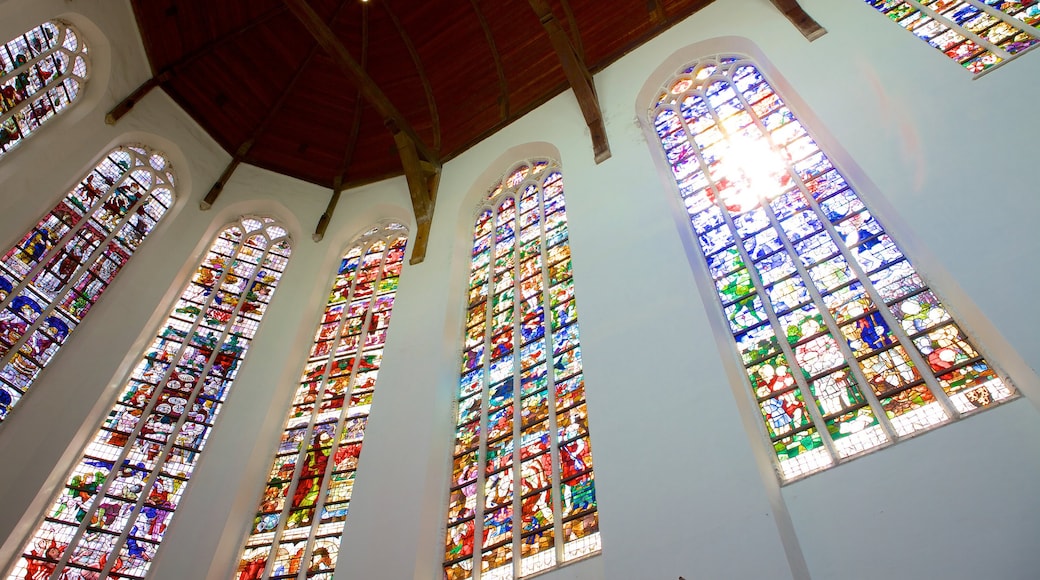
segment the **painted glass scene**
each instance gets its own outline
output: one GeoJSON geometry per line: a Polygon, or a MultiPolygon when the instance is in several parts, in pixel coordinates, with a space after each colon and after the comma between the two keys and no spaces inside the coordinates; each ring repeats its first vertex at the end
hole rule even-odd
{"type": "Polygon", "coordinates": [[[998,64],[1014,57],[1040,43],[1040,6],[1033,0],[865,0],[868,4],[977,76],[998,64]]]}
{"type": "Polygon", "coordinates": [[[781,477],[787,482],[1013,397],[1014,391],[923,279],[886,230],[753,63],[740,56],[718,56],[687,66],[664,88],[650,114],[688,214],[776,457],[781,477]]]}
{"type": "Polygon", "coordinates": [[[234,578],[240,580],[303,578],[331,580],[337,565],[338,551],[348,512],[357,468],[406,249],[408,233],[403,225],[391,222],[366,231],[343,257],[284,427],[283,433],[234,578]]]}
{"type": "Polygon", "coordinates": [[[477,214],[468,287],[468,301],[458,395],[458,412],[445,540],[444,577],[449,580],[501,580],[526,577],[601,551],[598,517],[564,199],[562,175],[556,162],[540,159],[522,163],[495,185],[477,214]]]}
{"type": "Polygon", "coordinates": [[[0,48],[0,93],[0,156],[19,144],[49,120],[69,106],[80,95],[88,73],[88,49],[75,29],[61,21],[49,21],[9,41],[0,48]]]}
{"type": "Polygon", "coordinates": [[[122,146],[108,153],[95,168],[13,246],[0,259],[0,423],[4,420],[78,326],[144,240],[163,217],[173,202],[174,178],[169,162],[161,155],[140,146],[122,146]]]}
{"type": "Polygon", "coordinates": [[[203,449],[288,260],[291,244],[285,229],[270,217],[245,217],[220,232],[156,336],[132,372],[116,402],[54,500],[8,576],[10,580],[30,578],[54,578],[91,580],[144,578],[191,479],[203,449]]]}

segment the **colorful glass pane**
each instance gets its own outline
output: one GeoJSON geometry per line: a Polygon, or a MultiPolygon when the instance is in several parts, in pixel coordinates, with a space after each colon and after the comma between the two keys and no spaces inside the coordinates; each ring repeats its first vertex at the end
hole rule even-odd
{"type": "MultiPolygon", "coordinates": [[[[707,58],[680,72],[650,113],[700,244],[720,303],[736,342],[783,479],[789,481],[1014,395],[1013,389],[993,368],[920,277],[880,223],[783,102],[759,69],[744,57],[707,58]]],[[[875,2],[898,12],[900,2],[875,2]]]]}
{"type": "Polygon", "coordinates": [[[866,3],[976,75],[982,73],[1040,43],[1040,9],[1034,1],[1016,2],[1001,0],[865,0],[866,3]]]}
{"type": "Polygon", "coordinates": [[[44,23],[9,41],[0,48],[0,129],[0,156],[15,147],[53,117],[62,112],[81,94],[89,71],[88,49],[75,29],[66,23],[56,20],[44,23]]]}
{"type": "Polygon", "coordinates": [[[167,160],[161,155],[139,146],[122,146],[108,153],[98,165],[0,259],[0,421],[4,420],[60,348],[68,339],[146,237],[157,225],[173,202],[174,176],[167,160]]]}
{"type": "Polygon", "coordinates": [[[124,578],[145,577],[190,480],[208,438],[287,263],[291,246],[285,230],[271,218],[245,217],[221,232],[170,312],[169,317],[128,378],[124,390],[42,518],[8,577],[12,579],[57,577],[124,578]]]}
{"type": "Polygon", "coordinates": [[[477,569],[482,580],[526,577],[601,550],[592,482],[592,460],[582,376],[579,336],[561,174],[557,163],[545,159],[518,164],[501,182],[488,189],[492,193],[476,219],[460,386],[453,472],[449,502],[444,574],[450,580],[470,579],[477,569]],[[478,521],[482,530],[480,546],[473,547],[478,521]]]}
{"type": "MultiPolygon", "coordinates": [[[[238,566],[236,578],[247,580],[292,577],[305,570],[308,576],[335,571],[336,557],[349,507],[353,485],[385,341],[407,244],[407,231],[401,224],[389,223],[364,233],[343,257],[283,430],[283,435],[238,566]],[[293,554],[289,561],[270,556],[284,553],[293,554]]],[[[463,506],[470,505],[465,497],[458,497],[463,506]]]]}

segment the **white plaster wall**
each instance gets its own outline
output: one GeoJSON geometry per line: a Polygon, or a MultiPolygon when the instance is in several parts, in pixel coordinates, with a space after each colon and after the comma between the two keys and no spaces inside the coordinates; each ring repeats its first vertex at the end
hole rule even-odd
{"type": "MultiPolygon", "coordinates": [[[[574,96],[563,94],[446,165],[426,261],[403,272],[340,560],[339,578],[432,580],[438,578],[472,209],[487,184],[525,155],[553,155],[563,163],[602,520],[603,555],[546,575],[546,580],[773,578],[1034,577],[1040,557],[1029,543],[1040,532],[1037,392],[1038,315],[1027,306],[1040,277],[1029,267],[1040,244],[1027,235],[1040,208],[1030,161],[1038,123],[1029,114],[1040,58],[1032,53],[978,80],[859,2],[801,1],[831,33],[810,45],[764,0],[720,0],[596,76],[614,157],[597,167],[574,96]],[[670,54],[720,35],[749,38],[768,57],[790,102],[912,257],[1031,399],[1022,399],[781,489],[769,469],[768,450],[740,379],[713,297],[697,288],[703,267],[674,194],[636,117],[640,92],[670,54]]],[[[8,0],[0,5],[0,37],[9,38],[39,21],[75,10],[108,49],[111,74],[90,86],[83,102],[0,161],[0,246],[12,243],[115,142],[142,141],[171,154],[181,184],[178,203],[0,430],[0,463],[8,477],[0,477],[0,567],[10,561],[103,415],[216,229],[242,212],[262,212],[285,220],[296,240],[292,259],[153,568],[155,578],[230,578],[339,256],[349,240],[379,218],[396,218],[411,226],[407,188],[400,177],[346,193],[323,243],[309,238],[329,191],[251,167],[240,167],[211,212],[200,212],[197,204],[230,158],[160,91],[153,92],[114,128],[102,123],[106,111],[150,75],[127,1],[8,0]]]]}

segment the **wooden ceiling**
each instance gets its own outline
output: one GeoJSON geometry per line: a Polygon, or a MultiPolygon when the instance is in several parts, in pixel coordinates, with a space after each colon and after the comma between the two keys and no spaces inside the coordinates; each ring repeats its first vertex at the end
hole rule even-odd
{"type": "Polygon", "coordinates": [[[571,86],[576,77],[602,69],[632,49],[709,4],[709,0],[356,0],[131,0],[155,77],[149,85],[160,86],[238,160],[321,185],[345,188],[402,174],[402,156],[393,130],[404,129],[415,141],[421,160],[438,166],[571,86]],[[344,73],[344,62],[305,25],[300,9],[311,9],[340,45],[400,116],[406,127],[388,128],[386,112],[364,96],[357,80],[344,73]],[[559,43],[572,47],[571,70],[566,70],[559,43]],[[551,38],[553,25],[564,32],[563,38],[551,38]]]}

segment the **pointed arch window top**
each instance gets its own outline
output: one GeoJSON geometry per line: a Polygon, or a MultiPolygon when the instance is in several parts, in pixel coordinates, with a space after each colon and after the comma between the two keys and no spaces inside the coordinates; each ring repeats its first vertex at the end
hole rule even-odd
{"type": "Polygon", "coordinates": [[[894,240],[752,61],[736,55],[717,55],[683,68],[662,89],[648,116],[658,136],[684,204],[749,383],[782,479],[789,482],[1015,397],[1015,391],[919,274],[894,240]]]}
{"type": "Polygon", "coordinates": [[[59,19],[42,24],[7,42],[0,49],[0,148],[0,156],[21,143],[26,138],[37,131],[43,124],[70,106],[81,93],[89,71],[88,48],[75,28],[59,19]]]}
{"type": "Polygon", "coordinates": [[[337,566],[341,539],[345,526],[365,433],[374,396],[408,238],[407,228],[391,221],[373,227],[357,238],[343,257],[285,423],[284,431],[234,577],[240,580],[263,580],[292,577],[331,578],[337,566]]]}
{"type": "Polygon", "coordinates": [[[443,576],[448,580],[502,580],[528,577],[600,552],[601,545],[577,316],[560,164],[545,158],[519,162],[494,185],[476,213],[457,404],[456,429],[446,528],[443,576]]]}
{"type": "Polygon", "coordinates": [[[209,437],[243,363],[291,254],[291,242],[284,227],[270,217],[246,216],[220,231],[155,337],[125,381],[122,393],[70,472],[6,577],[11,580],[29,578],[78,578],[115,579],[147,577],[158,549],[188,487],[209,437]]]}
{"type": "Polygon", "coordinates": [[[174,175],[169,163],[162,155],[139,145],[119,147],[109,152],[94,169],[12,247],[0,259],[0,423],[11,412],[61,347],[66,342],[142,243],[164,217],[174,200],[174,175]]]}

